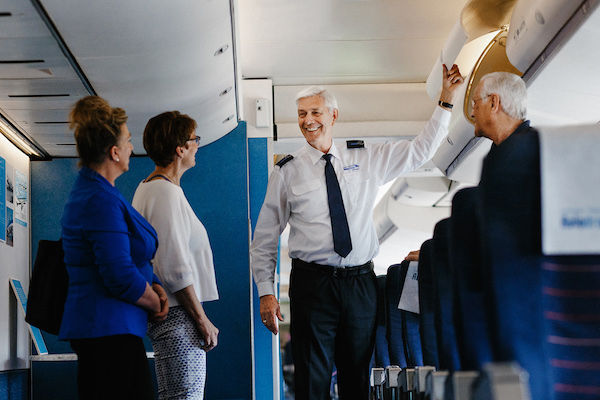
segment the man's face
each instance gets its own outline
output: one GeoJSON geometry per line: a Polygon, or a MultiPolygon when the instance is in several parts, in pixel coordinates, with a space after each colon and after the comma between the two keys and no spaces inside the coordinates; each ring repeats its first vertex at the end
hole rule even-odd
{"type": "Polygon", "coordinates": [[[320,96],[316,95],[299,99],[298,104],[298,120],[299,126],[307,142],[313,147],[324,152],[328,151],[331,145],[333,126],[337,117],[337,111],[335,108],[332,113],[325,105],[325,100],[320,96]]]}
{"type": "Polygon", "coordinates": [[[481,84],[478,84],[475,90],[475,92],[472,98],[472,115],[471,115],[475,122],[474,130],[475,136],[480,137],[488,137],[488,134],[486,134],[486,128],[489,127],[489,124],[491,112],[491,105],[489,100],[489,96],[482,98],[481,93],[482,89],[481,84]]]}

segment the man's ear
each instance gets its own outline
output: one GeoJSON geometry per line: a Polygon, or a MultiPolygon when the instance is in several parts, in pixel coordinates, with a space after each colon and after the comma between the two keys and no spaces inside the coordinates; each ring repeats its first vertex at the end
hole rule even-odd
{"type": "Polygon", "coordinates": [[[338,109],[334,109],[332,115],[332,127],[337,119],[338,115],[338,109]]]}
{"type": "Polygon", "coordinates": [[[497,112],[501,111],[500,100],[500,96],[499,98],[498,94],[491,94],[490,97],[490,105],[492,112],[497,112]]]}

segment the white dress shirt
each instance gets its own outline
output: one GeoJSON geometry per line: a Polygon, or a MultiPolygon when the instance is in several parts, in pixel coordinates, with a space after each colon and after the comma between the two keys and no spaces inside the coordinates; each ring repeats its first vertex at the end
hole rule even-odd
{"type": "Polygon", "coordinates": [[[218,299],[218,294],[211,247],[206,229],[197,217],[186,198],[181,187],[162,179],[156,179],[151,181],[140,183],[134,195],[132,203],[133,207],[144,216],[157,231],[159,246],[152,262],[154,271],[161,281],[167,293],[169,306],[179,305],[174,293],[192,284],[198,300],[202,302],[218,299]]]}
{"type": "Polygon", "coordinates": [[[331,160],[339,182],[350,231],[353,249],[344,259],[334,251],[332,232],[324,173],[325,161],[322,157],[323,153],[307,144],[294,154],[292,159],[280,167],[276,166],[269,178],[266,196],[258,218],[251,247],[251,264],[259,296],[274,294],[274,279],[277,257],[277,249],[279,236],[289,222],[290,226],[289,247],[289,258],[297,258],[304,261],[333,266],[356,266],[368,262],[377,254],[379,245],[372,219],[372,212],[378,188],[403,173],[417,169],[432,157],[446,134],[451,113],[437,106],[435,111],[421,133],[412,141],[403,140],[393,143],[370,145],[363,148],[337,148],[333,143],[329,153],[333,155],[331,160]]]}

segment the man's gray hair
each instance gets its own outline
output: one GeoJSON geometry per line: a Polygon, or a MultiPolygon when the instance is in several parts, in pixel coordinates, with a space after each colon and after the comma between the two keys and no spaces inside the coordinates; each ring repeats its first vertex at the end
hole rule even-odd
{"type": "Polygon", "coordinates": [[[523,120],[526,118],[527,110],[527,91],[525,83],[518,75],[507,72],[492,72],[483,76],[480,81],[481,89],[480,95],[483,100],[492,94],[497,94],[500,98],[501,105],[504,112],[514,119],[523,120]]]}
{"type": "Polygon", "coordinates": [[[300,91],[296,96],[296,104],[297,106],[300,99],[315,96],[320,96],[324,101],[326,106],[332,114],[334,109],[338,109],[338,104],[335,96],[324,88],[320,86],[311,86],[300,91]]]}

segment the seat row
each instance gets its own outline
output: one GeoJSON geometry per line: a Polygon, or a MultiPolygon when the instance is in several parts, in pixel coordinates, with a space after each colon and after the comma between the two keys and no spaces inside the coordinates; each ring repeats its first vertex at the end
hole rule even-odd
{"type": "MultiPolygon", "coordinates": [[[[514,370],[524,369],[529,377],[528,388],[532,399],[600,399],[600,255],[546,255],[542,253],[541,183],[544,172],[540,168],[540,142],[538,133],[512,139],[509,147],[500,146],[484,164],[481,181],[477,187],[460,190],[453,198],[451,216],[436,225],[432,239],[425,241],[421,247],[417,269],[418,277],[407,274],[411,266],[407,261],[390,267],[386,276],[378,277],[381,308],[373,367],[398,366],[408,377],[412,368],[428,366],[447,371],[450,377],[465,371],[481,371],[478,376],[494,374],[494,368],[507,368],[504,363],[515,363],[514,370]],[[418,280],[418,313],[399,308],[404,290],[411,279],[418,280]]],[[[475,397],[445,397],[466,400],[475,397]]]]}
{"type": "Polygon", "coordinates": [[[427,366],[418,366],[414,368],[401,368],[397,366],[389,366],[385,368],[372,368],[371,373],[371,400],[452,400],[456,399],[489,400],[530,400],[527,384],[527,373],[514,363],[486,364],[481,372],[473,371],[456,371],[452,373],[445,371],[436,371],[435,367],[427,366]]]}

